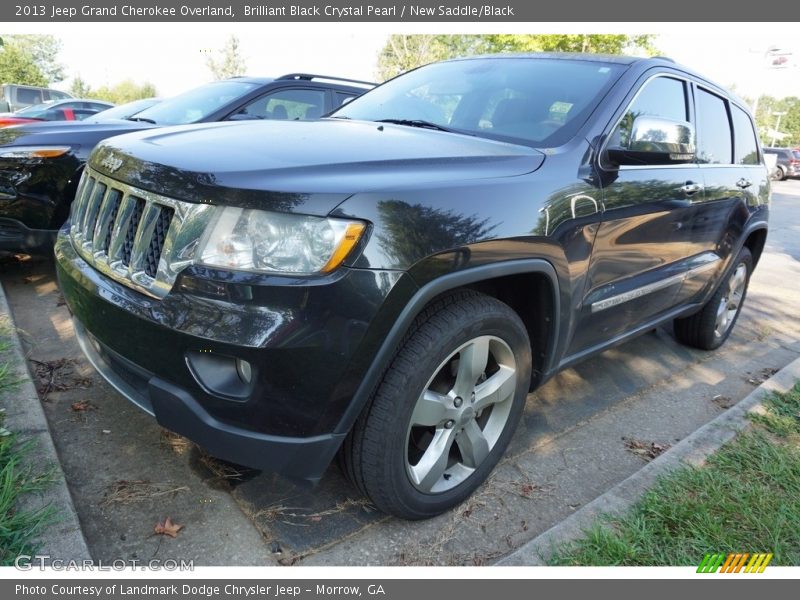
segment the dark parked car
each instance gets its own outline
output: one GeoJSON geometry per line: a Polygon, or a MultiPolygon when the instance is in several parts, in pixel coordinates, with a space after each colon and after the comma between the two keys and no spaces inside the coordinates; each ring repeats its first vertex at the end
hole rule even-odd
{"type": "Polygon", "coordinates": [[[527,394],[564,367],[671,321],[679,341],[708,351],[721,345],[732,332],[766,239],[770,181],[746,105],[701,76],[668,60],[570,55],[476,57],[433,64],[402,75],[342,107],[330,118],[308,123],[232,123],[125,135],[102,143],[91,156],[70,218],[56,244],[58,276],[84,352],[105,379],[164,426],[192,439],[222,458],[316,483],[338,451],[346,475],[383,511],[411,519],[433,516],[464,500],[489,474],[502,455],[522,414],[527,394]]]}
{"type": "Polygon", "coordinates": [[[275,79],[242,77],[210,83],[159,103],[123,120],[116,119],[99,122],[47,122],[0,129],[0,250],[50,253],[58,230],[67,217],[85,161],[98,142],[114,135],[165,126],[228,120],[293,119],[315,119],[370,88],[372,84],[337,78],[305,74],[290,74],[275,79]]]}
{"type": "Polygon", "coordinates": [[[155,97],[135,100],[101,111],[85,120],[87,122],[93,123],[115,119],[125,120],[159,103],[163,100],[155,97]]]}
{"type": "Polygon", "coordinates": [[[784,180],[790,177],[796,177],[800,176],[800,150],[788,148],[775,148],[765,147],[763,150],[765,154],[773,154],[777,156],[777,163],[772,175],[774,180],[784,180]]]}
{"type": "Polygon", "coordinates": [[[0,115],[0,126],[18,125],[43,121],[80,121],[116,106],[112,103],[98,100],[70,99],[56,102],[48,102],[31,106],[6,115],[0,115]]]}

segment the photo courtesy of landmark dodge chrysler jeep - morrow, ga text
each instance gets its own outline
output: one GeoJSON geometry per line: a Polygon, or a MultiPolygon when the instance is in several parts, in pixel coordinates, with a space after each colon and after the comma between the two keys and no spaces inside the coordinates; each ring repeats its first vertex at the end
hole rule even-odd
{"type": "Polygon", "coordinates": [[[310,122],[268,121],[201,125],[128,134],[105,141],[93,152],[56,250],[58,276],[82,348],[96,369],[120,392],[169,428],[224,459],[311,482],[317,482],[336,455],[349,478],[380,510],[409,519],[432,517],[464,500],[488,476],[509,443],[529,391],[577,361],[670,321],[679,341],[708,351],[722,345],[734,326],[766,238],[770,182],[751,117],[742,103],[723,89],[669,60],[556,54],[478,57],[435,63],[401,75],[343,106],[329,118],[310,122]]]}

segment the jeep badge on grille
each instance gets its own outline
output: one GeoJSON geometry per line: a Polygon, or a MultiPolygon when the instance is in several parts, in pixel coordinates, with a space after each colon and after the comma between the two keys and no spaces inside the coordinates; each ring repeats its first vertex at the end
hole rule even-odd
{"type": "Polygon", "coordinates": [[[123,160],[113,154],[109,154],[100,162],[100,166],[104,167],[106,169],[110,172],[114,172],[122,166],[123,160]]]}

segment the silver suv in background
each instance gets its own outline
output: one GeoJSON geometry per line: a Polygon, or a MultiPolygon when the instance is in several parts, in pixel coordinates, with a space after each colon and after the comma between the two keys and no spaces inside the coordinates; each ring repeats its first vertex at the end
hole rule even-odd
{"type": "Polygon", "coordinates": [[[51,101],[63,100],[73,98],[69,93],[53,89],[33,86],[10,84],[2,84],[2,95],[0,95],[0,112],[13,112],[26,107],[33,105],[51,101]]]}
{"type": "Polygon", "coordinates": [[[800,150],[789,148],[774,148],[766,147],[763,149],[765,156],[774,155],[777,157],[775,168],[771,171],[771,175],[774,180],[784,180],[790,177],[800,177],[800,150]]]}

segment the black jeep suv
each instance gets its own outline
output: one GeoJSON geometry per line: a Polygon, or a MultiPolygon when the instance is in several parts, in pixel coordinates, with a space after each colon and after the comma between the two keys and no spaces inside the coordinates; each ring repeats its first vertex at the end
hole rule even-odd
{"type": "Polygon", "coordinates": [[[59,279],[86,356],[113,386],[168,428],[194,440],[222,458],[315,483],[338,452],[346,475],[382,510],[408,519],[430,517],[465,499],[489,474],[511,439],[528,392],[568,365],[670,321],[680,341],[705,350],[721,346],[734,326],[767,235],[769,180],[750,115],[743,103],[704,78],[668,60],[570,55],[480,57],[437,63],[407,73],[355,99],[325,120],[301,123],[268,122],[219,124],[125,135],[103,143],[94,152],[82,180],[69,225],[61,230],[56,248],[59,279]]]}
{"type": "Polygon", "coordinates": [[[239,77],[211,83],[166,100],[125,119],[105,120],[101,122],[48,122],[0,129],[0,250],[50,254],[58,231],[67,218],[85,162],[97,143],[112,136],[157,127],[228,120],[277,119],[285,120],[318,118],[373,86],[368,83],[332,77],[295,73],[276,78],[239,77]]]}

